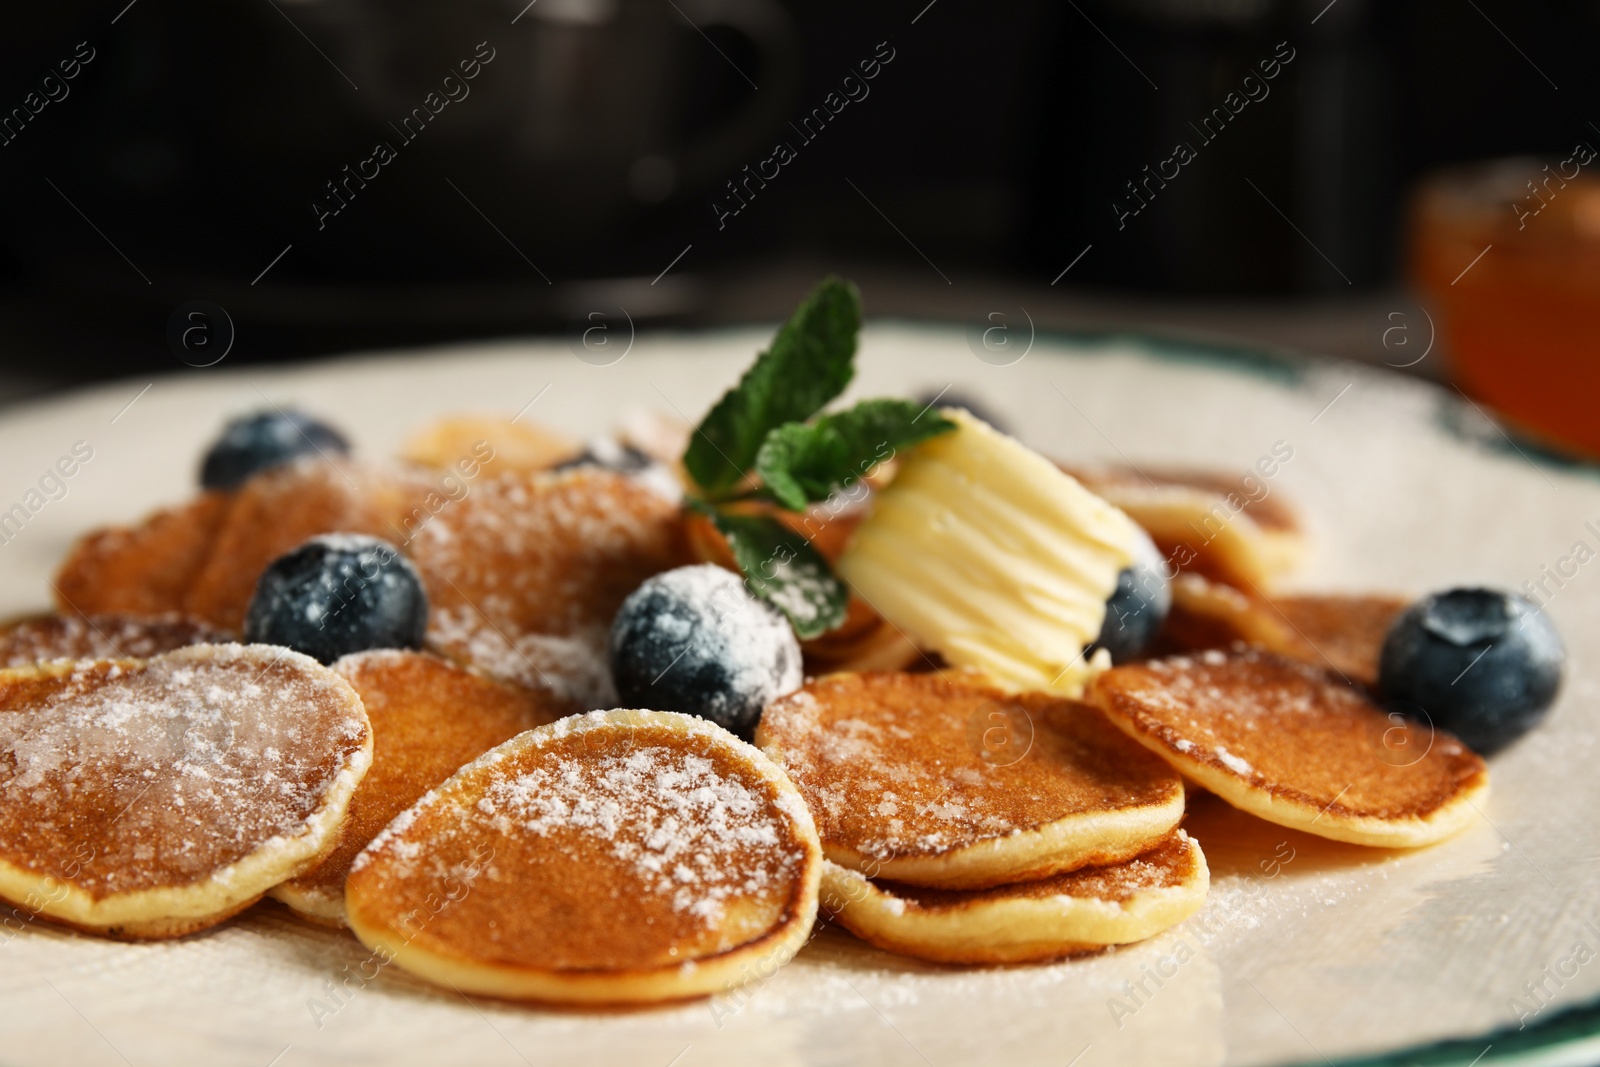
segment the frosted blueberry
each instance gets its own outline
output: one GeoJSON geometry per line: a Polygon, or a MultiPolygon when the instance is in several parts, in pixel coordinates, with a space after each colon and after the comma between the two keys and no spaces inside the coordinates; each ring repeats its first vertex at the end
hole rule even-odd
{"type": "Polygon", "coordinates": [[[613,622],[610,639],[610,666],[623,706],[695,714],[749,739],[766,703],[799,687],[802,681],[801,650],[789,624],[779,611],[750,594],[739,576],[714,564],[681,567],[649,578],[624,601],[613,622]]]}

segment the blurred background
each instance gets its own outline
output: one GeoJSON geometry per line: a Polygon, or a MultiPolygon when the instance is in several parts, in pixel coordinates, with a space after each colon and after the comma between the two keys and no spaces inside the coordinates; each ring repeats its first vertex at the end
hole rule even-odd
{"type": "Polygon", "coordinates": [[[1600,454],[1600,424],[1586,409],[1600,388],[1600,187],[1597,172],[1600,3],[1519,4],[1506,0],[1011,0],[909,0],[866,6],[830,0],[64,0],[12,10],[0,46],[0,399],[19,399],[93,378],[201,364],[228,338],[230,361],[301,359],[343,350],[580,329],[593,308],[624,309],[639,327],[775,320],[827,269],[859,281],[871,314],[982,323],[995,307],[1024,309],[1040,329],[1132,329],[1234,339],[1380,363],[1455,383],[1540,441],[1600,454]]]}

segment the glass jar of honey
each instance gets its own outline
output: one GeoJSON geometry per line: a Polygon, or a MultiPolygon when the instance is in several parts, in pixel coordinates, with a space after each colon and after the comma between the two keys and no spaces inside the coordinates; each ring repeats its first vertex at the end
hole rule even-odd
{"type": "Polygon", "coordinates": [[[1420,185],[1411,212],[1411,269],[1413,278],[1435,309],[1439,334],[1453,362],[1456,379],[1465,392],[1495,408],[1520,429],[1551,444],[1600,456],[1600,205],[1600,154],[1585,140],[1558,157],[1506,159],[1438,173],[1420,185]]]}

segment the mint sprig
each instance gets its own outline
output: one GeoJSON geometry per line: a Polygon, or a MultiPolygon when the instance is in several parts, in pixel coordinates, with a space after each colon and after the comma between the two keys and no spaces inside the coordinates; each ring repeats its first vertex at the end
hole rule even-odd
{"type": "Polygon", "coordinates": [[[830,275],[808,296],[734,388],[724,394],[697,428],[683,458],[684,468],[700,491],[687,505],[709,517],[726,539],[751,592],[782,610],[801,639],[813,638],[844,623],[850,593],[826,560],[803,536],[772,515],[733,509],[734,501],[759,499],[795,513],[852,485],[899,450],[955,428],[953,421],[901,399],[868,400],[841,412],[813,417],[850,384],[861,316],[860,297],[855,285],[830,275]],[[759,487],[744,484],[752,472],[760,477],[759,487]]]}
{"type": "Polygon", "coordinates": [[[861,319],[860,293],[853,284],[830,275],[807,297],[733,389],[724,394],[698,427],[682,460],[688,473],[708,494],[723,494],[737,485],[751,466],[767,433],[786,423],[807,419],[843,391],[853,377],[853,361],[861,319]]]}
{"type": "Polygon", "coordinates": [[[707,513],[727,541],[752,593],[779,608],[787,616],[800,639],[814,638],[844,623],[849,593],[826,560],[803,536],[770,515],[748,515],[713,509],[707,513]]]}
{"type": "Polygon", "coordinates": [[[785,508],[798,511],[861,479],[877,464],[893,457],[897,451],[955,428],[955,424],[938,413],[901,399],[867,400],[844,412],[822,416],[811,423],[791,423],[770,431],[757,454],[755,468],[771,498],[785,508]]]}

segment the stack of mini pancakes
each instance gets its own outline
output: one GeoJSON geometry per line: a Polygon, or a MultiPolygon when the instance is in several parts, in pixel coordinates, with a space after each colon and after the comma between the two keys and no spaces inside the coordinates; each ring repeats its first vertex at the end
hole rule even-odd
{"type": "Polygon", "coordinates": [[[818,679],[766,709],[756,741],[789,775],[813,812],[825,857],[821,907],[857,936],[887,950],[938,962],[976,964],[1049,959],[1142,940],[1179,923],[1203,905],[1210,878],[1199,844],[1178,827],[1185,810],[1185,779],[1264,819],[1325,837],[1374,846],[1415,847],[1445,839],[1470,821],[1489,784],[1484,762],[1453,737],[1391,720],[1361,692],[1326,672],[1267,651],[1243,650],[1174,657],[1110,670],[1098,676],[1084,703],[1037,693],[1003,693],[959,672],[838,674],[818,679]]]}
{"type": "Polygon", "coordinates": [[[1184,784],[1176,772],[1123,735],[1092,707],[1043,694],[1007,694],[960,673],[885,673],[826,676],[768,707],[757,730],[757,744],[789,773],[813,813],[826,858],[821,906],[857,936],[891,951],[943,962],[976,964],[1046,959],[1142,940],[1185,919],[1203,904],[1210,879],[1200,846],[1177,827],[1184,814],[1184,784]]]}

